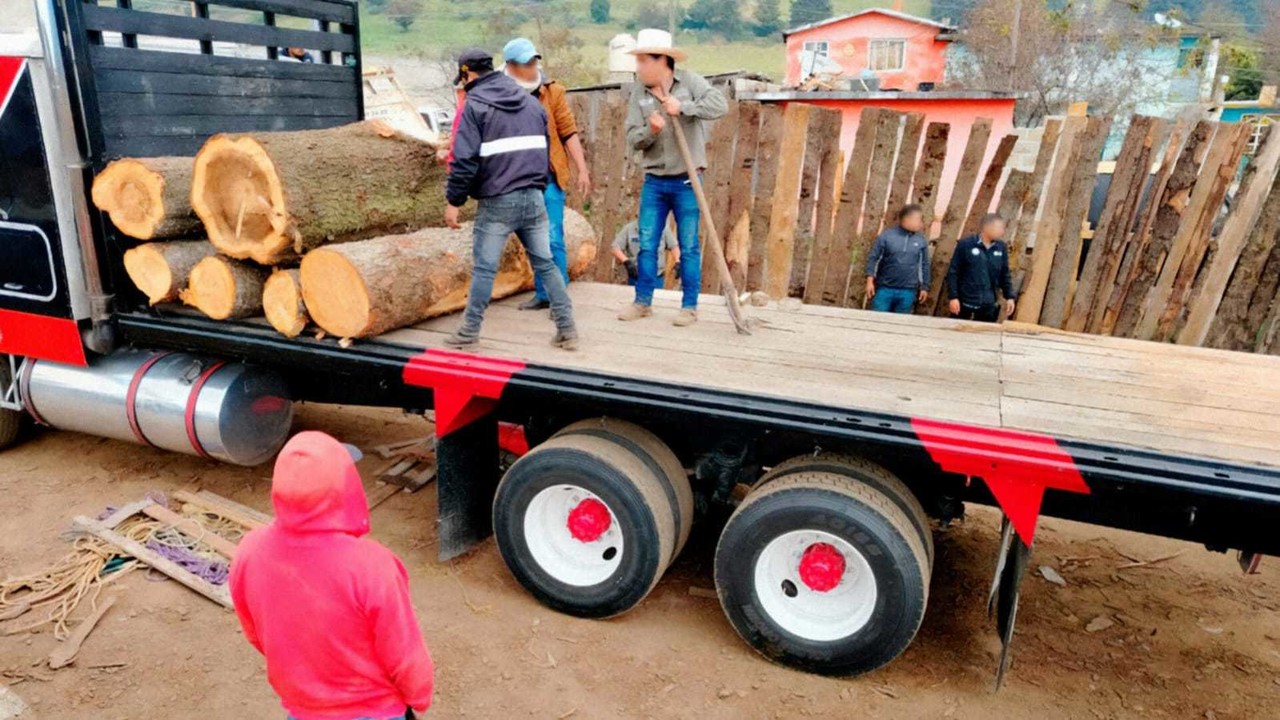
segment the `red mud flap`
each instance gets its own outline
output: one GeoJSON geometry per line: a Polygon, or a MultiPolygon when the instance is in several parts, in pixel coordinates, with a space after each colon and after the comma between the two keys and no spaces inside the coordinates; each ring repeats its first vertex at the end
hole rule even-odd
{"type": "Polygon", "coordinates": [[[0,354],[36,358],[80,366],[88,365],[78,326],[75,320],[0,309],[0,354]]]}
{"type": "MultiPolygon", "coordinates": [[[[434,399],[437,441],[438,547],[439,560],[446,561],[463,554],[492,533],[491,505],[499,479],[499,426],[492,414],[512,376],[526,367],[523,362],[443,350],[431,349],[409,360],[403,372],[403,380],[407,385],[432,389],[434,399]]],[[[518,448],[523,430],[505,429],[502,445],[518,448]]]]}

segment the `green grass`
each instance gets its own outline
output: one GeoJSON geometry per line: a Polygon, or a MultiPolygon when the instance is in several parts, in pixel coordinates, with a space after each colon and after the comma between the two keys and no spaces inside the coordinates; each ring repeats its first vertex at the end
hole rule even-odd
{"type": "MultiPolygon", "coordinates": [[[[408,31],[402,30],[387,17],[361,10],[363,52],[382,55],[404,55],[432,58],[445,57],[468,44],[490,47],[497,53],[508,37],[495,37],[486,18],[494,10],[519,4],[494,0],[457,4],[443,0],[420,0],[421,12],[408,31]]],[[[785,47],[779,34],[766,38],[729,41],[681,31],[676,42],[690,53],[689,67],[706,74],[738,70],[761,73],[780,81],[785,74],[785,47]]],[[[618,33],[629,32],[627,26],[638,8],[663,0],[612,0],[612,21],[602,25],[591,24],[588,11],[589,0],[563,0],[574,35],[582,44],[578,51],[582,59],[580,77],[570,78],[570,82],[585,83],[599,80],[605,73],[608,40],[618,33]]],[[[873,7],[892,6],[887,0],[833,0],[833,13],[842,15],[873,7]]],[[[932,0],[905,0],[904,12],[927,16],[932,0]]],[[[538,40],[536,28],[530,21],[516,31],[538,40]]],[[[783,1],[783,17],[787,16],[790,3],[783,1]]]]}

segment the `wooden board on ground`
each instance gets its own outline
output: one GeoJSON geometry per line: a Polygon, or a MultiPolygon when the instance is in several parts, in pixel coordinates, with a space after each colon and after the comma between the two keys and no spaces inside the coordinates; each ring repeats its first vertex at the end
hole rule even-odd
{"type": "Polygon", "coordinates": [[[938,298],[968,210],[976,181],[985,157],[987,144],[992,130],[992,120],[985,118],[977,118],[972,126],[964,154],[952,188],[952,192],[939,234],[935,239],[932,257],[929,300],[920,309],[925,314],[932,314],[938,304],[938,298]]]}
{"type": "Polygon", "coordinates": [[[766,241],[764,290],[772,299],[787,297],[792,271],[801,179],[810,108],[802,103],[791,103],[785,108],[774,192],[766,241]]]}
{"type": "Polygon", "coordinates": [[[77,516],[73,522],[73,528],[77,531],[91,534],[110,544],[115,546],[127,554],[229,610],[233,608],[227,585],[214,585],[143,545],[122,535],[94,520],[83,516],[77,516]]]}
{"type": "Polygon", "coordinates": [[[79,623],[71,634],[49,654],[48,665],[51,669],[56,670],[71,664],[74,660],[84,642],[100,620],[113,605],[116,601],[116,596],[112,595],[107,597],[85,618],[79,623]]]}
{"type": "Polygon", "coordinates": [[[737,290],[763,291],[765,280],[765,269],[772,204],[777,183],[777,174],[781,159],[779,151],[783,138],[783,108],[773,103],[762,107],[760,132],[758,141],[756,199],[751,212],[750,229],[751,240],[749,249],[746,286],[737,290]]]}
{"type": "MultiPolygon", "coordinates": [[[[680,303],[678,292],[658,291],[653,322],[618,323],[613,315],[630,300],[628,287],[575,282],[570,289],[584,343],[579,353],[563,353],[527,331],[527,317],[516,309],[517,298],[495,303],[486,319],[483,353],[543,365],[631,377],[660,377],[670,382],[806,401],[826,407],[889,413],[1040,433],[1092,442],[1280,467],[1280,450],[1271,439],[1280,433],[1280,387],[1273,382],[1280,370],[1280,358],[1026,328],[1019,325],[985,325],[932,317],[902,316],[819,306],[753,308],[753,314],[769,322],[746,340],[738,339],[721,298],[702,296],[699,323],[676,334],[664,320],[675,315],[680,303]]],[[[376,339],[417,349],[440,346],[454,324],[441,319],[398,331],[376,339]]]]}
{"type": "Polygon", "coordinates": [[[191,505],[205,512],[216,515],[240,524],[245,527],[251,529],[264,526],[272,522],[273,518],[269,515],[237,503],[207,491],[192,493],[185,491],[177,491],[172,494],[174,499],[185,504],[191,505]]]}

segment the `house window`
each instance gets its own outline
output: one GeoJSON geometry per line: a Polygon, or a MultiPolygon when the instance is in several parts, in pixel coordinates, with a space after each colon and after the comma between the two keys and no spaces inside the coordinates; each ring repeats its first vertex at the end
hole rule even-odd
{"type": "Polygon", "coordinates": [[[901,39],[872,39],[869,44],[869,60],[868,65],[869,69],[876,72],[893,71],[900,71],[904,69],[906,41],[901,39]]]}
{"type": "Polygon", "coordinates": [[[811,53],[816,57],[829,57],[829,43],[826,41],[808,41],[803,43],[803,53],[811,53]]]}

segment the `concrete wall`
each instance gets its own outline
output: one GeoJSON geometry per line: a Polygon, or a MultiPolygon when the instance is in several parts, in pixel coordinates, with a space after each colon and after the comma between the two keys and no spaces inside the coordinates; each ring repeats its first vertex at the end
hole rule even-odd
{"type": "Polygon", "coordinates": [[[793,87],[801,83],[801,56],[805,42],[826,41],[829,45],[829,57],[841,66],[846,77],[857,79],[869,65],[869,43],[871,39],[902,39],[906,41],[903,72],[877,72],[883,89],[915,91],[920,82],[940,83],[944,80],[946,48],[948,43],[935,40],[941,30],[936,26],[917,23],[886,15],[872,13],[798,32],[787,37],[787,69],[786,84],[793,87]]]}

